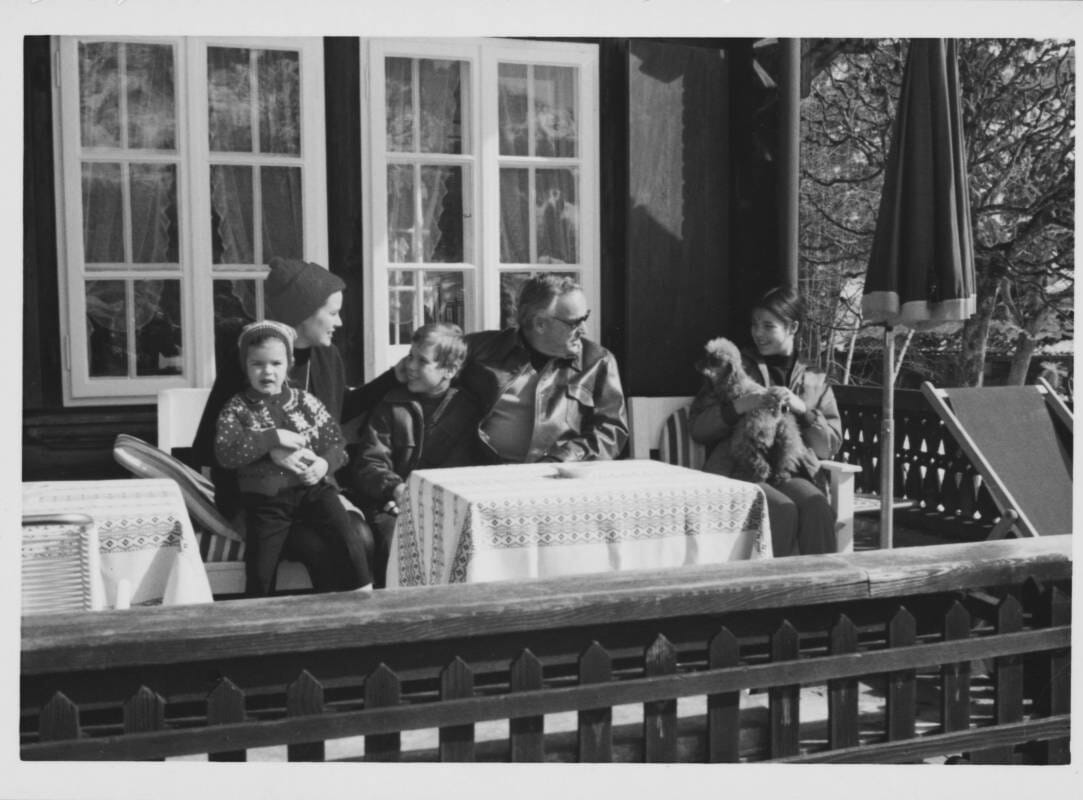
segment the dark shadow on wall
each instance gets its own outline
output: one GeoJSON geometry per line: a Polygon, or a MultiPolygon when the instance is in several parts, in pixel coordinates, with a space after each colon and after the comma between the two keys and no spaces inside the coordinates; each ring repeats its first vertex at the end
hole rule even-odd
{"type": "Polygon", "coordinates": [[[729,64],[724,49],[634,39],[629,54],[629,204],[627,238],[627,363],[622,365],[626,395],[692,395],[701,381],[691,366],[707,338],[729,333],[730,264],[729,260],[730,154],[729,64]]]}

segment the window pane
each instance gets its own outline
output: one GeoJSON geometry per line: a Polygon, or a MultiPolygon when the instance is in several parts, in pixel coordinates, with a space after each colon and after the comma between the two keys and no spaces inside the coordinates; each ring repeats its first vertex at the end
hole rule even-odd
{"type": "Polygon", "coordinates": [[[426,166],[421,168],[422,194],[422,208],[424,216],[423,239],[423,262],[447,262],[462,263],[463,256],[462,167],[446,167],[426,166]]]}
{"type": "Polygon", "coordinates": [[[523,284],[533,273],[529,272],[505,272],[500,274],[500,283],[501,327],[510,327],[516,325],[516,318],[517,300],[523,284]]]}
{"type": "Polygon", "coordinates": [[[210,47],[208,53],[209,143],[212,151],[252,152],[251,83],[250,51],[246,49],[210,47]]]}
{"type": "Polygon", "coordinates": [[[464,298],[464,273],[460,271],[416,271],[394,270],[389,273],[390,331],[391,344],[408,344],[415,331],[423,325],[435,322],[448,322],[463,326],[465,317],[464,298]]]}
{"type": "Polygon", "coordinates": [[[534,70],[535,140],[535,155],[547,157],[575,157],[577,150],[577,128],[576,111],[577,107],[576,68],[536,66],[534,70]]]}
{"type": "Polygon", "coordinates": [[[261,172],[263,245],[262,262],[267,262],[271,257],[301,258],[303,254],[303,222],[301,169],[297,167],[262,167],[261,172]]]}
{"type": "Polygon", "coordinates": [[[258,56],[259,73],[258,90],[259,97],[260,151],[266,153],[300,154],[301,137],[300,106],[300,74],[299,53],[290,51],[261,51],[258,56]]]}
{"type": "Polygon", "coordinates": [[[416,302],[416,281],[417,273],[408,271],[394,270],[389,273],[389,341],[391,345],[409,344],[414,328],[414,310],[416,302]]]}
{"type": "Polygon", "coordinates": [[[577,204],[577,171],[572,169],[556,170],[536,170],[536,185],[537,262],[544,264],[557,264],[578,263],[578,238],[579,216],[577,204]]]}
{"type": "Polygon", "coordinates": [[[79,43],[79,79],[81,142],[84,147],[108,146],[120,147],[118,44],[110,42],[79,43]]]}
{"type": "Polygon", "coordinates": [[[85,281],[87,340],[88,344],[89,376],[96,377],[126,376],[128,372],[127,323],[127,307],[124,281],[85,281]]]}
{"type": "Polygon", "coordinates": [[[464,63],[459,61],[432,60],[424,59],[419,62],[421,148],[422,152],[458,154],[463,151],[463,134],[462,125],[464,113],[463,100],[461,93],[464,82],[464,63]]]}
{"type": "Polygon", "coordinates": [[[158,375],[174,375],[182,373],[182,355],[180,289],[180,280],[140,280],[134,282],[136,337],[136,372],[137,376],[158,375]]]}
{"type": "Polygon", "coordinates": [[[113,163],[82,163],[82,174],[83,238],[86,263],[121,263],[125,262],[123,239],[123,217],[121,183],[121,165],[113,163]]]}
{"type": "Polygon", "coordinates": [[[253,192],[252,167],[244,166],[212,165],[210,174],[211,188],[211,211],[212,263],[217,264],[254,264],[253,239],[253,192]]]}
{"type": "Polygon", "coordinates": [[[385,63],[386,126],[387,149],[391,151],[410,152],[414,150],[413,137],[412,60],[407,58],[386,58],[385,63]]]}
{"type": "Polygon", "coordinates": [[[529,240],[529,177],[527,169],[500,169],[500,263],[526,263],[530,261],[529,240]]]}
{"type": "Polygon", "coordinates": [[[244,279],[233,280],[225,279],[213,280],[213,301],[216,335],[223,330],[235,332],[241,327],[259,316],[257,312],[256,289],[257,281],[244,279]]]}
{"type": "Polygon", "coordinates": [[[402,263],[414,261],[414,171],[411,165],[389,165],[387,181],[388,227],[388,258],[391,262],[402,263]]]}
{"type": "Polygon", "coordinates": [[[527,66],[520,64],[498,64],[498,106],[500,141],[500,155],[528,155],[527,118],[527,66]]]}
{"type": "Polygon", "coordinates": [[[179,263],[176,182],[176,166],[172,164],[130,164],[130,188],[132,231],[132,259],[134,263],[179,263]]]}
{"type": "Polygon", "coordinates": [[[424,271],[423,276],[424,281],[423,292],[423,321],[427,324],[433,322],[449,322],[464,327],[464,273],[460,271],[424,271]]]}
{"type": "Polygon", "coordinates": [[[126,48],[126,72],[128,147],[136,149],[153,149],[172,150],[176,149],[175,93],[173,51],[171,45],[129,44],[126,48]]]}

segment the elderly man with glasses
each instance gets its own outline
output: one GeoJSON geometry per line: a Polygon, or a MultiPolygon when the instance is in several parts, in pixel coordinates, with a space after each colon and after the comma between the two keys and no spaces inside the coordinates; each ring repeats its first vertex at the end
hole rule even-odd
{"type": "Polygon", "coordinates": [[[609,351],[583,336],[590,313],[584,293],[573,279],[552,274],[532,276],[521,289],[517,309],[517,325],[502,331],[484,331],[467,336],[468,354],[459,382],[477,396],[486,410],[478,427],[483,451],[491,463],[525,463],[541,461],[570,461],[617,458],[628,439],[628,426],[623,392],[615,359],[609,351]]]}

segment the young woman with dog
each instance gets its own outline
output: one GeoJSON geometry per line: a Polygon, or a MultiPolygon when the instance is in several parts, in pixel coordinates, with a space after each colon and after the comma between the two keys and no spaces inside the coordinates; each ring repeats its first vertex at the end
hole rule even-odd
{"type": "MultiPolygon", "coordinates": [[[[776,287],[766,292],[751,309],[751,337],[755,346],[741,351],[744,370],[764,388],[779,387],[785,394],[783,405],[796,420],[806,449],[797,474],[782,480],[769,479],[759,484],[766,493],[774,556],[832,553],[836,550],[835,515],[822,488],[816,482],[820,459],[830,459],[841,446],[841,421],[835,397],[822,372],[811,370],[795,356],[795,335],[804,320],[804,305],[795,291],[788,287],[776,287]]],[[[690,410],[691,437],[709,448],[704,470],[726,475],[733,468],[726,454],[729,448],[721,446],[733,433],[742,415],[776,403],[779,390],[741,396],[733,400],[721,395],[712,381],[706,379],[690,410]]]]}

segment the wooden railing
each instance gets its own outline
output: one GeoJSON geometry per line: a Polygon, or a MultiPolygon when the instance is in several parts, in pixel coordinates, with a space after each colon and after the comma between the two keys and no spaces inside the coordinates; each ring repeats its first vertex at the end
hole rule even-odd
{"type": "Polygon", "coordinates": [[[25,617],[22,630],[21,749],[23,759],[156,759],[200,753],[214,760],[244,760],[250,749],[279,746],[289,760],[734,761],[763,760],[901,762],[951,756],[978,762],[1060,763],[1068,760],[1071,537],[1048,537],[626,573],[560,579],[221,602],[211,605],[25,617]],[[826,725],[802,724],[805,691],[826,685],[826,725]],[[927,692],[939,699],[929,720],[927,692]]]}
{"type": "MultiPolygon", "coordinates": [[[[954,540],[981,540],[987,537],[999,515],[996,505],[973,465],[921,393],[916,390],[895,390],[895,415],[894,483],[896,499],[916,500],[915,507],[896,511],[896,520],[909,527],[941,533],[954,540]]],[[[839,405],[843,430],[843,445],[836,459],[859,465],[864,469],[855,476],[855,492],[878,496],[880,489],[880,439],[883,398],[880,387],[835,386],[834,390],[839,405]]]]}

